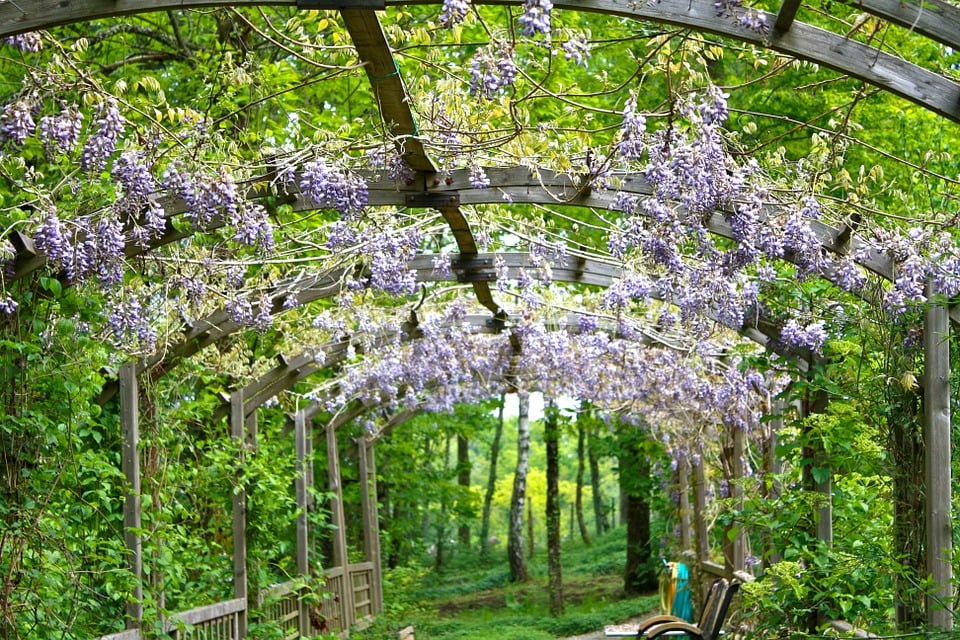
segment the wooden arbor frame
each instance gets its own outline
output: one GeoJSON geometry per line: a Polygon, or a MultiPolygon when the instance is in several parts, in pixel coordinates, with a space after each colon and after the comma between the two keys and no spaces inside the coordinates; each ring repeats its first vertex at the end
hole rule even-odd
{"type": "MultiPolygon", "coordinates": [[[[777,14],[762,14],[772,32],[764,36],[718,16],[711,3],[668,0],[637,6],[606,0],[559,1],[554,4],[557,8],[611,13],[639,20],[672,24],[722,35],[827,66],[902,97],[955,122],[960,122],[960,87],[951,80],[868,45],[795,21],[801,0],[785,0],[777,14]]],[[[275,5],[340,9],[370,78],[382,78],[394,71],[392,57],[371,4],[362,0],[336,3],[325,0],[227,1],[203,0],[39,0],[24,9],[21,3],[0,3],[0,36],[99,17],[156,10],[211,6],[275,5]]],[[[943,551],[949,548],[949,475],[944,479],[941,469],[949,470],[949,320],[958,321],[957,312],[934,306],[926,312],[924,339],[926,370],[925,434],[928,493],[927,554],[934,581],[942,587],[939,596],[951,600],[951,569],[943,551]]],[[[863,0],[860,6],[870,14],[911,29],[944,45],[960,48],[960,10],[937,0],[917,4],[888,0],[863,0]]],[[[439,209],[452,229],[464,261],[478,260],[475,241],[458,207],[462,204],[472,204],[462,176],[460,184],[426,190],[434,196],[403,200],[406,206],[429,206],[439,209]],[[443,195],[457,191],[458,199],[443,200],[443,195]]],[[[385,121],[395,123],[391,134],[400,137],[414,134],[402,79],[396,75],[376,85],[376,95],[385,121]]],[[[408,137],[403,150],[412,167],[426,177],[436,171],[420,144],[408,137]]],[[[42,263],[43,257],[32,254],[29,240],[18,236],[16,244],[21,261],[20,277],[42,263]]],[[[472,281],[477,299],[502,321],[502,311],[492,298],[485,280],[472,281]]],[[[825,230],[824,247],[840,251],[849,250],[849,230],[825,230]]],[[[576,188],[570,202],[592,206],[609,206],[601,196],[576,188]]],[[[931,624],[946,628],[952,624],[948,611],[931,608],[931,624]]],[[[187,341],[184,355],[212,335],[206,326],[187,341]]],[[[886,278],[892,277],[892,266],[878,262],[863,265],[886,278]]],[[[521,193],[536,194],[537,186],[529,175],[518,187],[521,193]]],[[[713,230],[724,236],[722,218],[716,217],[713,230]]],[[[412,4],[394,0],[390,4],[412,4]]]]}

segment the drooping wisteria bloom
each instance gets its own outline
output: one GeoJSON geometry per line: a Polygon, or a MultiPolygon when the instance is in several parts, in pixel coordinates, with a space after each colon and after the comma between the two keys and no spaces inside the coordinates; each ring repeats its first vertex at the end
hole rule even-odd
{"type": "Polygon", "coordinates": [[[521,33],[525,36],[532,37],[539,33],[545,35],[549,35],[551,30],[551,19],[550,14],[554,4],[549,0],[525,0],[523,13],[518,20],[521,25],[521,33]]]}
{"type": "Polygon", "coordinates": [[[471,185],[474,189],[485,189],[489,187],[491,183],[483,167],[477,164],[471,164],[470,168],[469,181],[471,185]]]}
{"type": "Polygon", "coordinates": [[[65,106],[59,114],[43,116],[40,121],[39,130],[39,139],[47,146],[60,153],[65,153],[74,149],[78,144],[82,130],[83,115],[76,106],[65,106]]]}
{"type": "Polygon", "coordinates": [[[444,0],[439,20],[440,25],[448,28],[456,25],[462,22],[468,13],[470,6],[469,0],[444,0]]]}
{"type": "Polygon", "coordinates": [[[591,44],[585,35],[581,33],[573,33],[561,46],[565,59],[572,62],[578,66],[582,66],[586,68],[591,54],[591,44]]]}
{"type": "Polygon", "coordinates": [[[318,159],[304,164],[300,176],[299,187],[302,193],[320,207],[334,209],[346,218],[356,216],[367,207],[368,195],[367,184],[365,180],[321,159],[318,159]]]}
{"type": "Polygon", "coordinates": [[[513,58],[513,51],[511,47],[504,45],[489,45],[479,50],[472,59],[470,68],[471,78],[469,89],[471,94],[488,99],[493,99],[502,91],[514,85],[518,70],[513,58]]]}
{"type": "Polygon", "coordinates": [[[41,51],[43,47],[43,42],[39,32],[27,32],[20,34],[10,36],[5,39],[5,43],[18,49],[25,52],[34,53],[41,51]]]}
{"type": "Polygon", "coordinates": [[[7,315],[12,315],[18,307],[18,303],[13,298],[8,295],[0,295],[0,314],[7,315]]]}
{"type": "Polygon", "coordinates": [[[620,140],[617,146],[617,151],[624,160],[637,160],[641,159],[646,149],[646,120],[643,114],[637,111],[636,94],[631,93],[625,105],[623,112],[623,119],[620,130],[620,140]]]}
{"type": "Polygon", "coordinates": [[[27,138],[33,135],[36,130],[36,124],[33,118],[34,103],[30,96],[24,96],[6,105],[0,115],[0,142],[18,147],[24,144],[27,138]]]}
{"type": "Polygon", "coordinates": [[[804,327],[794,318],[790,318],[781,329],[781,340],[785,345],[798,349],[808,349],[818,354],[822,354],[823,347],[828,337],[822,322],[815,322],[804,327]]]}
{"type": "Polygon", "coordinates": [[[95,120],[93,129],[84,146],[81,157],[81,168],[85,171],[101,171],[106,167],[107,159],[112,155],[116,148],[120,137],[125,131],[125,120],[121,114],[117,100],[111,96],[104,99],[100,106],[98,115],[95,120]]]}

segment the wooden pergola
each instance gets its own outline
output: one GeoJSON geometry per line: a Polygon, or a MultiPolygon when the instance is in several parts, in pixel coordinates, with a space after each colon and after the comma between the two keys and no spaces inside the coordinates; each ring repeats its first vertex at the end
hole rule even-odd
{"type": "MultiPolygon", "coordinates": [[[[472,188],[467,170],[454,171],[448,180],[437,180],[438,169],[419,138],[405,87],[376,11],[405,4],[426,4],[428,0],[232,0],[39,0],[0,3],[0,37],[76,22],[143,12],[207,7],[272,5],[314,9],[337,9],[353,41],[391,138],[417,176],[409,185],[368,177],[370,204],[440,210],[459,249],[452,265],[455,280],[471,285],[476,299],[490,315],[470,318],[470,323],[489,331],[509,330],[511,320],[495,299],[490,283],[496,282],[495,255],[481,253],[461,206],[495,204],[506,194],[516,203],[557,204],[608,209],[613,206],[612,194],[588,188],[586,179],[544,171],[532,176],[528,168],[511,166],[488,169],[493,190],[472,188]]],[[[960,84],[873,46],[795,20],[801,0],[785,0],[776,14],[759,13],[771,30],[764,35],[719,16],[711,0],[665,0],[645,4],[610,0],[557,0],[555,8],[611,14],[638,21],[667,24],[721,36],[828,67],[903,98],[954,123],[960,123],[960,84]]],[[[938,591],[930,597],[953,602],[951,521],[949,345],[951,324],[960,324],[960,309],[934,305],[924,315],[924,430],[926,485],[926,564],[938,591]]],[[[169,370],[177,363],[243,328],[221,310],[190,325],[180,342],[154,356],[125,364],[114,382],[104,389],[104,399],[119,392],[124,436],[123,469],[131,490],[125,499],[124,524],[132,574],[142,579],[138,434],[139,377],[169,370]]],[[[326,610],[328,619],[340,618],[339,631],[348,631],[350,624],[383,610],[375,501],[375,466],[373,443],[362,438],[356,442],[365,489],[361,492],[365,530],[364,564],[348,564],[341,500],[333,502],[335,568],[326,573],[341,597],[342,611],[326,610]]],[[[349,343],[326,344],[323,366],[312,353],[280,358],[273,370],[233,391],[224,404],[233,437],[247,450],[257,447],[257,410],[269,399],[344,357],[349,343]]],[[[943,1],[860,0],[861,10],[943,44],[960,50],[960,9],[943,1]]],[[[245,637],[249,599],[245,553],[246,497],[242,491],[233,498],[234,599],[178,618],[181,623],[233,627],[221,637],[245,637]]],[[[315,404],[291,416],[301,473],[297,486],[297,566],[302,576],[309,574],[307,514],[312,473],[306,465],[319,408],[315,404]]],[[[576,254],[552,270],[555,280],[609,287],[620,274],[613,267],[576,254]]],[[[291,290],[302,304],[338,294],[342,273],[327,273],[308,283],[298,280],[279,285],[268,294],[277,312],[291,290]]],[[[325,436],[330,472],[329,485],[336,495],[339,488],[337,428],[372,407],[358,404],[319,428],[325,436]]],[[[30,238],[15,232],[10,238],[18,257],[10,282],[29,277],[47,263],[30,238]]],[[[824,252],[852,255],[862,243],[854,229],[816,226],[824,252]]],[[[769,350],[781,349],[778,326],[762,316],[739,328],[740,334],[769,350]]],[[[129,243],[129,256],[184,238],[172,221],[186,210],[182,201],[162,200],[169,231],[148,249],[129,243]]],[[[143,615],[141,591],[132,595],[127,614],[130,630],[110,637],[115,640],[137,638],[143,615]]],[[[859,265],[890,281],[895,276],[891,258],[873,254],[859,265]]],[[[294,189],[281,194],[249,191],[248,198],[282,195],[296,212],[316,206],[294,189]]],[[[419,256],[410,265],[421,282],[442,279],[432,271],[431,256],[419,256]]],[[[640,176],[623,176],[621,191],[639,195],[651,194],[651,186],[640,176]]],[[[951,611],[931,605],[927,610],[931,627],[952,629],[951,611]]],[[[735,238],[721,212],[715,212],[708,222],[709,231],[725,238],[735,238]]],[[[529,262],[528,254],[501,254],[513,276],[529,262]]],[[[743,547],[733,540],[727,571],[743,569],[743,547]]],[[[819,537],[831,541],[829,501],[820,511],[819,537]]],[[[302,603],[296,605],[296,628],[305,634],[310,627],[309,615],[302,603]]],[[[705,556],[705,532],[697,531],[698,557],[705,556]]],[[[818,276],[834,281],[837,276],[824,269],[818,276]]],[[[512,0],[493,1],[489,4],[520,4],[512,0]]],[[[818,488],[829,497],[829,481],[818,488]]],[[[801,359],[810,354],[784,353],[801,359]]],[[[396,415],[393,424],[410,415],[396,415]]],[[[860,295],[871,303],[870,291],[860,295]]]]}

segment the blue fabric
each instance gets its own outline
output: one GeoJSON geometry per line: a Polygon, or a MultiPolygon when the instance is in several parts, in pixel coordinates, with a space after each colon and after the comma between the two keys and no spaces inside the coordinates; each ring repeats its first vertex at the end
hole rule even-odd
{"type": "Polygon", "coordinates": [[[689,571],[686,565],[682,563],[677,563],[675,595],[672,604],[670,614],[693,624],[693,607],[691,598],[689,578],[689,571]]]}

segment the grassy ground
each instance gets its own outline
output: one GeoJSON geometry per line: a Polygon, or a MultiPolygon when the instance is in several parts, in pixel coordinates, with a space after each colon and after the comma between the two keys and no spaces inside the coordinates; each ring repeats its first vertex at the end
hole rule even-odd
{"type": "Polygon", "coordinates": [[[622,592],[622,573],[625,557],[623,528],[608,534],[588,547],[578,541],[565,546],[562,553],[565,614],[554,618],[549,614],[545,551],[538,552],[529,562],[531,581],[521,584],[511,584],[505,551],[502,547],[492,551],[488,560],[482,561],[477,556],[461,554],[440,571],[429,568],[405,568],[391,572],[385,585],[386,618],[354,638],[395,637],[396,630],[413,625],[417,640],[547,640],[574,636],[600,630],[605,626],[643,615],[656,609],[658,602],[656,594],[628,598],[622,592]]]}

